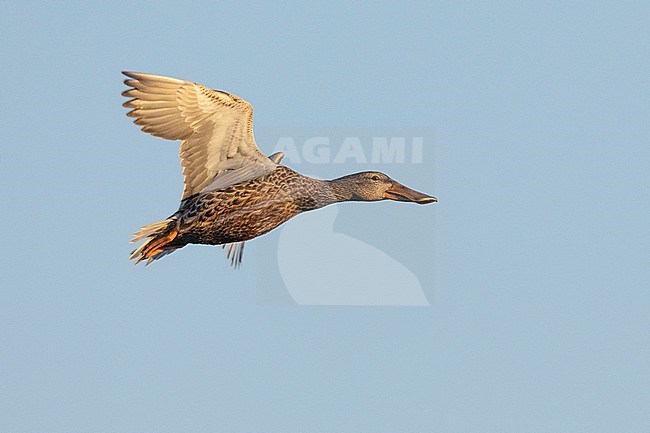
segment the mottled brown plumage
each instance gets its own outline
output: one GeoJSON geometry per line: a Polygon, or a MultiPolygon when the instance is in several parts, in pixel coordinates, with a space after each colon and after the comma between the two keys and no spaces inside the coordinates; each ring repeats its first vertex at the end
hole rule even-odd
{"type": "Polygon", "coordinates": [[[183,140],[181,154],[185,177],[185,188],[179,210],[165,220],[142,227],[131,241],[145,240],[130,256],[137,261],[147,260],[147,264],[188,244],[227,245],[229,258],[234,266],[241,264],[244,242],[264,234],[300,213],[343,201],[374,201],[387,199],[425,204],[437,201],[434,197],[409,189],[379,172],[362,172],[327,181],[310,178],[279,164],[283,154],[275,154],[268,158],[259,151],[252,137],[252,107],[242,99],[224,92],[211,90],[199,84],[166,77],[137,73],[124,73],[133,79],[124,82],[133,88],[123,94],[133,98],[124,105],[133,109],[129,114],[144,131],[163,138],[183,140]]]}
{"type": "Polygon", "coordinates": [[[303,176],[283,166],[278,166],[274,171],[261,177],[220,190],[211,191],[191,197],[182,203],[181,208],[176,214],[179,230],[183,234],[174,241],[181,245],[192,243],[214,245],[245,241],[266,233],[299,213],[325,205],[322,194],[320,200],[315,199],[326,186],[323,182],[303,176]]]}

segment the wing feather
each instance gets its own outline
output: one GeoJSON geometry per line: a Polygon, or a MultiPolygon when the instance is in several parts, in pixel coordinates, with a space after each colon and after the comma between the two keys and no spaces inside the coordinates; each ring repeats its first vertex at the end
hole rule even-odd
{"type": "Polygon", "coordinates": [[[133,72],[123,72],[128,78],[123,82],[131,88],[121,93],[130,100],[122,105],[131,109],[127,115],[134,118],[134,123],[140,126],[142,130],[155,136],[171,140],[182,140],[180,154],[185,186],[182,199],[206,190],[222,188],[260,176],[273,170],[278,164],[263,155],[255,143],[252,127],[253,108],[250,104],[237,96],[221,91],[210,89],[200,84],[169,77],[133,72]]]}

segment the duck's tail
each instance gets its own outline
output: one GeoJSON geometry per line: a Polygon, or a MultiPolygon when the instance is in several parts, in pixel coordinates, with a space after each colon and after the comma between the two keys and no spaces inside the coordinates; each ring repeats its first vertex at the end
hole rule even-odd
{"type": "Polygon", "coordinates": [[[145,241],[133,251],[130,257],[131,260],[136,259],[136,264],[146,259],[145,266],[183,246],[181,245],[173,246],[169,245],[178,235],[177,220],[171,216],[170,218],[144,226],[134,234],[130,242],[137,242],[145,238],[145,241]]]}

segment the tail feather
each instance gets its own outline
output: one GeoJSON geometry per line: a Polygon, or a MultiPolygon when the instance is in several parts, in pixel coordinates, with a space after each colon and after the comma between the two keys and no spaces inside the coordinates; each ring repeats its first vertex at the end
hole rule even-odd
{"type": "Polygon", "coordinates": [[[146,259],[145,266],[180,247],[167,245],[174,240],[178,235],[178,231],[175,223],[176,219],[170,218],[165,220],[157,222],[144,226],[134,234],[130,242],[137,242],[145,238],[145,241],[133,251],[130,257],[131,260],[136,259],[135,265],[146,259]]]}

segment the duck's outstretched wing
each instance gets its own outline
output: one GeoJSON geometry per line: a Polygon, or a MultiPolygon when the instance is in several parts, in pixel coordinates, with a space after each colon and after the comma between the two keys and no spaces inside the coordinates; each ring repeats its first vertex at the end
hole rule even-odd
{"type": "Polygon", "coordinates": [[[210,89],[200,84],[174,78],[134,72],[123,72],[128,78],[124,83],[131,88],[121,94],[131,99],[122,105],[132,109],[128,114],[142,130],[155,136],[171,140],[182,140],[180,151],[185,184],[182,200],[202,191],[224,188],[265,174],[273,170],[278,164],[261,153],[255,142],[252,128],[253,108],[248,102],[234,95],[221,91],[210,89]]]}

